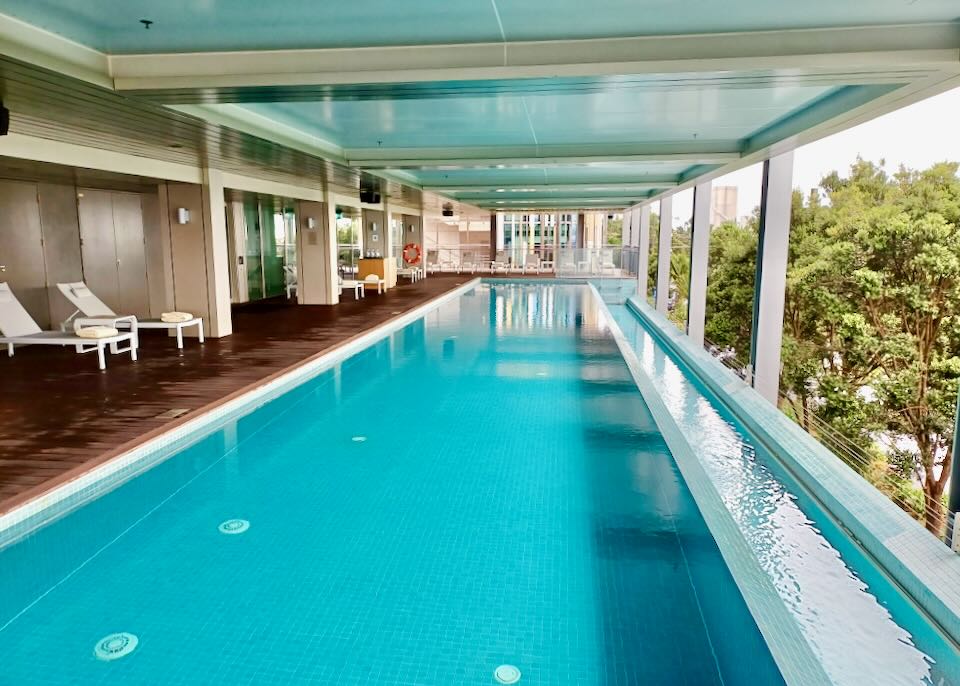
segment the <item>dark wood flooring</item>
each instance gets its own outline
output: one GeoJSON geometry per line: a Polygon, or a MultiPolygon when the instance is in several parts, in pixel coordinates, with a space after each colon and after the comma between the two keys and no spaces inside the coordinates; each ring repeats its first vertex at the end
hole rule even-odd
{"type": "Polygon", "coordinates": [[[277,374],[436,297],[473,277],[466,275],[436,275],[415,284],[403,284],[382,295],[370,294],[358,302],[345,292],[345,302],[335,306],[298,306],[279,299],[234,307],[234,335],[200,344],[189,338],[182,353],[161,331],[142,332],[139,360],[133,363],[127,355],[109,355],[105,372],[98,371],[95,356],[51,346],[32,346],[18,349],[15,357],[0,356],[0,514],[19,504],[162,431],[277,374]],[[174,408],[187,408],[191,412],[171,421],[157,416],[174,408]]]}

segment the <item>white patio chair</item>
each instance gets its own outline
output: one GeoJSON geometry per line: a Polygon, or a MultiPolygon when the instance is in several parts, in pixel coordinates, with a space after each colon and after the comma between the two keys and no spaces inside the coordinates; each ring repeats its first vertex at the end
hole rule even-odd
{"type": "Polygon", "coordinates": [[[120,329],[129,329],[137,337],[140,329],[154,329],[175,330],[178,348],[183,349],[183,328],[196,326],[198,330],[198,341],[204,343],[204,331],[202,317],[193,317],[179,321],[165,321],[161,319],[139,319],[133,315],[118,315],[92,293],[84,282],[57,283],[58,290],[78,309],[63,324],[64,329],[74,320],[83,322],[84,325],[96,324],[110,326],[120,329]]]}
{"type": "Polygon", "coordinates": [[[531,253],[527,255],[523,269],[523,273],[533,273],[540,274],[540,258],[538,254],[534,253],[531,253]]]}
{"type": "Polygon", "coordinates": [[[608,272],[616,274],[615,273],[619,270],[613,259],[613,249],[603,249],[600,254],[600,273],[604,274],[608,272]]]}
{"type": "Polygon", "coordinates": [[[476,272],[478,268],[478,265],[475,259],[473,252],[464,252],[461,259],[460,270],[463,273],[468,273],[472,274],[476,272]]]}
{"type": "Polygon", "coordinates": [[[346,280],[338,275],[339,294],[341,295],[345,289],[351,289],[354,293],[355,300],[357,300],[364,297],[364,291],[363,282],[351,279],[346,280]]]}
{"type": "Polygon", "coordinates": [[[105,351],[108,345],[112,354],[129,352],[132,360],[137,360],[137,340],[135,331],[117,332],[114,326],[115,335],[97,338],[85,338],[74,333],[89,327],[80,320],[74,321],[74,332],[52,331],[43,331],[30,316],[13,294],[7,283],[0,281],[0,343],[8,345],[8,356],[13,357],[15,345],[73,345],[77,353],[97,352],[99,369],[106,369],[105,351]],[[122,349],[118,344],[125,341],[129,344],[122,349]]]}
{"type": "Polygon", "coordinates": [[[379,276],[375,274],[368,274],[363,281],[364,285],[375,285],[377,290],[378,294],[385,292],[385,280],[379,276]]]}
{"type": "Polygon", "coordinates": [[[298,292],[298,278],[297,267],[294,265],[283,265],[283,269],[285,277],[286,287],[286,297],[289,299],[298,292]]]}
{"type": "Polygon", "coordinates": [[[419,268],[412,266],[405,266],[403,259],[398,257],[397,260],[397,270],[396,272],[398,277],[404,277],[409,279],[412,284],[420,279],[420,272],[419,268]]]}

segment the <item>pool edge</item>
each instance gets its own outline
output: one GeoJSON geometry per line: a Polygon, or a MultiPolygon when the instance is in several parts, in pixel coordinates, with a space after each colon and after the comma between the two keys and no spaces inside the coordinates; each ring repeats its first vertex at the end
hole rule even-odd
{"type": "Polygon", "coordinates": [[[244,413],[270,400],[336,363],[345,359],[424,316],[441,305],[477,287],[483,279],[475,277],[407,311],[343,341],[332,348],[321,351],[193,411],[178,420],[152,430],[135,439],[20,494],[0,503],[0,548],[13,542],[2,540],[4,534],[24,523],[58,507],[63,511],[49,512],[50,516],[30,525],[28,530],[17,532],[16,539],[72,511],[92,498],[84,498],[63,509],[63,504],[86,489],[90,489],[127,469],[131,472],[111,486],[109,491],[139,474],[137,464],[149,468],[169,457],[151,460],[168,446],[189,436],[202,434],[206,429],[232,415],[244,413]]]}
{"type": "Polygon", "coordinates": [[[828,685],[833,683],[766,574],[760,566],[692,448],[643,369],[637,356],[595,286],[590,284],[590,290],[605,318],[606,322],[631,375],[670,451],[724,560],[786,683],[792,686],[828,685]]]}
{"type": "Polygon", "coordinates": [[[827,449],[704,350],[694,348],[679,329],[637,297],[627,299],[626,307],[637,316],[658,342],[673,352],[744,426],[750,433],[797,481],[813,498],[828,516],[834,519],[865,552],[881,570],[955,646],[960,644],[960,556],[923,529],[921,525],[846,466],[827,449]]]}

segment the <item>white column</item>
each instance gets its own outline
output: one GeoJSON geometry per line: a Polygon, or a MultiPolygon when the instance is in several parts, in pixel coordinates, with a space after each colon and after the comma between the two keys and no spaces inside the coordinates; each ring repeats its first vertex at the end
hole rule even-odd
{"type": "Polygon", "coordinates": [[[655,304],[657,311],[666,314],[668,310],[670,275],[670,264],[672,241],[672,195],[661,199],[660,205],[657,274],[657,291],[655,304]]]}
{"type": "Polygon", "coordinates": [[[793,157],[792,151],[770,159],[764,163],[760,219],[760,229],[756,269],[754,308],[750,356],[754,388],[770,402],[776,404],[778,397],[787,264],[791,213],[793,157]]]}
{"type": "Polygon", "coordinates": [[[632,211],[628,209],[624,211],[622,218],[622,246],[626,247],[632,244],[633,236],[631,220],[632,220],[632,211]]]}
{"type": "Polygon", "coordinates": [[[338,301],[336,297],[336,250],[330,250],[331,234],[335,243],[335,233],[328,230],[327,204],[321,202],[298,200],[296,214],[299,224],[297,230],[297,247],[298,279],[297,298],[299,304],[334,304],[338,301]]]}
{"type": "Polygon", "coordinates": [[[687,333],[697,347],[702,347],[704,340],[705,316],[708,266],[711,202],[711,182],[706,182],[695,187],[694,193],[691,241],[691,249],[688,297],[687,333]]]}
{"type": "Polygon", "coordinates": [[[651,210],[650,205],[643,205],[640,211],[638,239],[639,243],[638,260],[638,295],[641,301],[646,302],[647,297],[648,285],[649,252],[650,242],[650,218],[651,210]]]}
{"type": "Polygon", "coordinates": [[[219,337],[230,335],[232,331],[230,287],[230,264],[227,237],[223,175],[220,170],[205,168],[203,175],[203,233],[206,262],[206,285],[209,308],[208,336],[219,337]]]}
{"type": "Polygon", "coordinates": [[[338,262],[339,258],[338,252],[337,219],[336,202],[329,192],[324,195],[328,199],[324,202],[325,218],[323,229],[326,234],[326,254],[331,268],[328,274],[329,304],[336,304],[340,302],[338,262]]]}

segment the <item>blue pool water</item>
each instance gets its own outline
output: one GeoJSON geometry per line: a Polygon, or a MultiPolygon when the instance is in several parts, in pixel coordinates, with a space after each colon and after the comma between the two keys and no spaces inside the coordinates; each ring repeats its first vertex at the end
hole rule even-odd
{"type": "Polygon", "coordinates": [[[782,679],[602,319],[586,286],[502,285],[477,288],[279,398],[204,437],[135,479],[0,551],[0,684],[437,684],[493,684],[497,665],[516,665],[522,684],[781,685],[782,679]],[[94,657],[95,644],[116,631],[137,636],[136,650],[111,662],[94,657]]]}
{"type": "Polygon", "coordinates": [[[758,561],[833,684],[848,686],[875,684],[957,686],[960,682],[960,653],[934,627],[779,464],[692,375],[684,373],[683,363],[664,350],[625,305],[611,304],[609,310],[686,440],[690,443],[758,561]]]}

